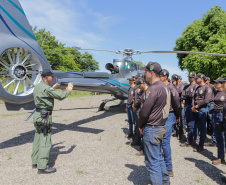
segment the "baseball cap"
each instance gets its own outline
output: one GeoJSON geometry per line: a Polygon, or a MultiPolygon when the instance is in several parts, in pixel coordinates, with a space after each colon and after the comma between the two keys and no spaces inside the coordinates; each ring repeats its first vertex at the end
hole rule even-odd
{"type": "Polygon", "coordinates": [[[205,79],[205,81],[209,80],[210,82],[210,78],[209,77],[205,77],[204,81],[205,79]]]}
{"type": "Polygon", "coordinates": [[[195,78],[196,74],[195,72],[190,72],[188,77],[193,78],[195,78]]]}
{"type": "Polygon", "coordinates": [[[169,77],[169,71],[165,69],[161,69],[163,70],[160,72],[160,76],[165,76],[169,77]]]}
{"type": "Polygon", "coordinates": [[[213,80],[214,82],[221,83],[226,81],[225,78],[221,77],[220,76],[217,80],[213,80]]]}
{"type": "Polygon", "coordinates": [[[48,76],[52,76],[53,74],[52,70],[48,69],[44,69],[42,72],[41,76],[43,77],[48,76]]]}
{"type": "Polygon", "coordinates": [[[138,73],[135,75],[135,79],[139,78],[143,78],[144,77],[143,73],[138,73]]]}
{"type": "Polygon", "coordinates": [[[141,70],[145,70],[143,71],[147,70],[155,72],[156,74],[160,74],[160,73],[162,70],[161,65],[159,63],[150,61],[146,66],[147,67],[141,67],[141,70]]]}
{"type": "Polygon", "coordinates": [[[172,82],[173,81],[176,81],[178,79],[178,75],[177,74],[173,74],[171,77],[172,82]]]}
{"type": "Polygon", "coordinates": [[[180,79],[182,80],[182,77],[179,75],[178,74],[177,80],[180,79]]]}
{"type": "Polygon", "coordinates": [[[135,81],[135,77],[134,76],[130,76],[127,80],[135,81]]]}
{"type": "Polygon", "coordinates": [[[138,78],[135,83],[137,84],[135,85],[140,85],[144,83],[144,79],[142,78],[138,78]]]}
{"type": "Polygon", "coordinates": [[[197,78],[201,78],[205,79],[205,75],[201,73],[199,73],[194,77],[197,78]]]}

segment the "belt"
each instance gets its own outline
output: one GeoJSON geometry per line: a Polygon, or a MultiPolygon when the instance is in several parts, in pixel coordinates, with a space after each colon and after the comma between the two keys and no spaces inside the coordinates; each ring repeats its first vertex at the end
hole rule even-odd
{"type": "Polygon", "coordinates": [[[166,126],[151,125],[147,125],[144,127],[152,128],[156,128],[161,127],[162,128],[166,126]]]}
{"type": "Polygon", "coordinates": [[[52,110],[44,109],[40,108],[36,108],[37,113],[38,112],[42,112],[40,111],[43,110],[49,111],[49,115],[52,115],[52,110]]]}
{"type": "Polygon", "coordinates": [[[214,112],[219,113],[223,113],[223,110],[214,110],[214,112]]]}

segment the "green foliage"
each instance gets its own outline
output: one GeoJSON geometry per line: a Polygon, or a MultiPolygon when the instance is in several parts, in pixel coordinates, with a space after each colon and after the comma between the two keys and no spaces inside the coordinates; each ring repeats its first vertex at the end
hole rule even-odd
{"type": "Polygon", "coordinates": [[[58,70],[71,72],[72,71],[76,72],[85,71],[94,71],[99,69],[99,64],[98,62],[94,60],[92,55],[88,53],[81,54],[80,52],[73,50],[53,51],[45,51],[43,50],[54,49],[75,49],[78,47],[71,47],[73,48],[65,47],[65,44],[62,43],[57,40],[56,40],[55,36],[52,35],[50,31],[46,31],[45,29],[39,29],[38,31],[37,27],[34,27],[33,30],[37,40],[41,47],[47,59],[54,70],[58,70]]]}
{"type": "MultiPolygon", "coordinates": [[[[176,41],[176,45],[173,50],[182,51],[192,51],[213,53],[226,54],[226,11],[222,10],[221,6],[216,6],[210,9],[207,13],[203,15],[203,18],[199,20],[195,20],[192,24],[188,25],[182,34],[182,37],[179,37],[176,41]]],[[[225,71],[226,73],[226,57],[212,56],[209,55],[177,54],[179,61],[179,65],[182,70],[186,69],[190,72],[193,71],[197,73],[204,73],[207,77],[208,75],[211,79],[215,79],[221,76],[223,77],[226,76],[225,71]]]]}
{"type": "Polygon", "coordinates": [[[136,63],[141,67],[139,68],[144,67],[147,66],[139,60],[140,61],[134,61],[134,60],[132,61],[136,63]]]}

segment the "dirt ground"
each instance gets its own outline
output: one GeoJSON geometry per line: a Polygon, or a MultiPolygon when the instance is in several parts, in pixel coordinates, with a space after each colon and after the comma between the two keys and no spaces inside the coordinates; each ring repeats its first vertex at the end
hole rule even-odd
{"type": "MultiPolygon", "coordinates": [[[[150,183],[148,173],[144,164],[144,157],[139,157],[135,155],[139,147],[131,147],[128,140],[123,136],[128,132],[127,117],[125,110],[125,105],[108,111],[98,112],[97,111],[102,99],[113,98],[109,95],[77,98],[69,98],[62,101],[56,101],[53,116],[53,123],[52,146],[49,165],[57,168],[57,172],[52,174],[37,175],[37,170],[31,169],[31,155],[34,130],[32,120],[24,121],[32,111],[6,111],[4,104],[0,104],[0,167],[0,184],[60,184],[64,185],[68,184],[85,185],[90,184],[94,185],[105,184],[126,184],[145,185],[150,183]]],[[[220,178],[226,175],[226,165],[213,166],[211,161],[217,156],[217,147],[207,147],[203,153],[194,153],[192,148],[183,148],[179,147],[179,142],[176,138],[172,138],[171,142],[172,150],[174,177],[171,178],[171,185],[205,184],[221,184],[220,178]]],[[[116,104],[116,101],[110,104],[116,104]]]]}

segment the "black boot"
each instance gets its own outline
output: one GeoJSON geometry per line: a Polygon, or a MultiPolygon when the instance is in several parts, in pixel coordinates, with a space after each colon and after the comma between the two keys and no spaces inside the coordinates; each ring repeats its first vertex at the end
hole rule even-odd
{"type": "Polygon", "coordinates": [[[52,173],[56,172],[56,168],[48,167],[45,169],[38,169],[38,174],[45,174],[52,173]]]}

